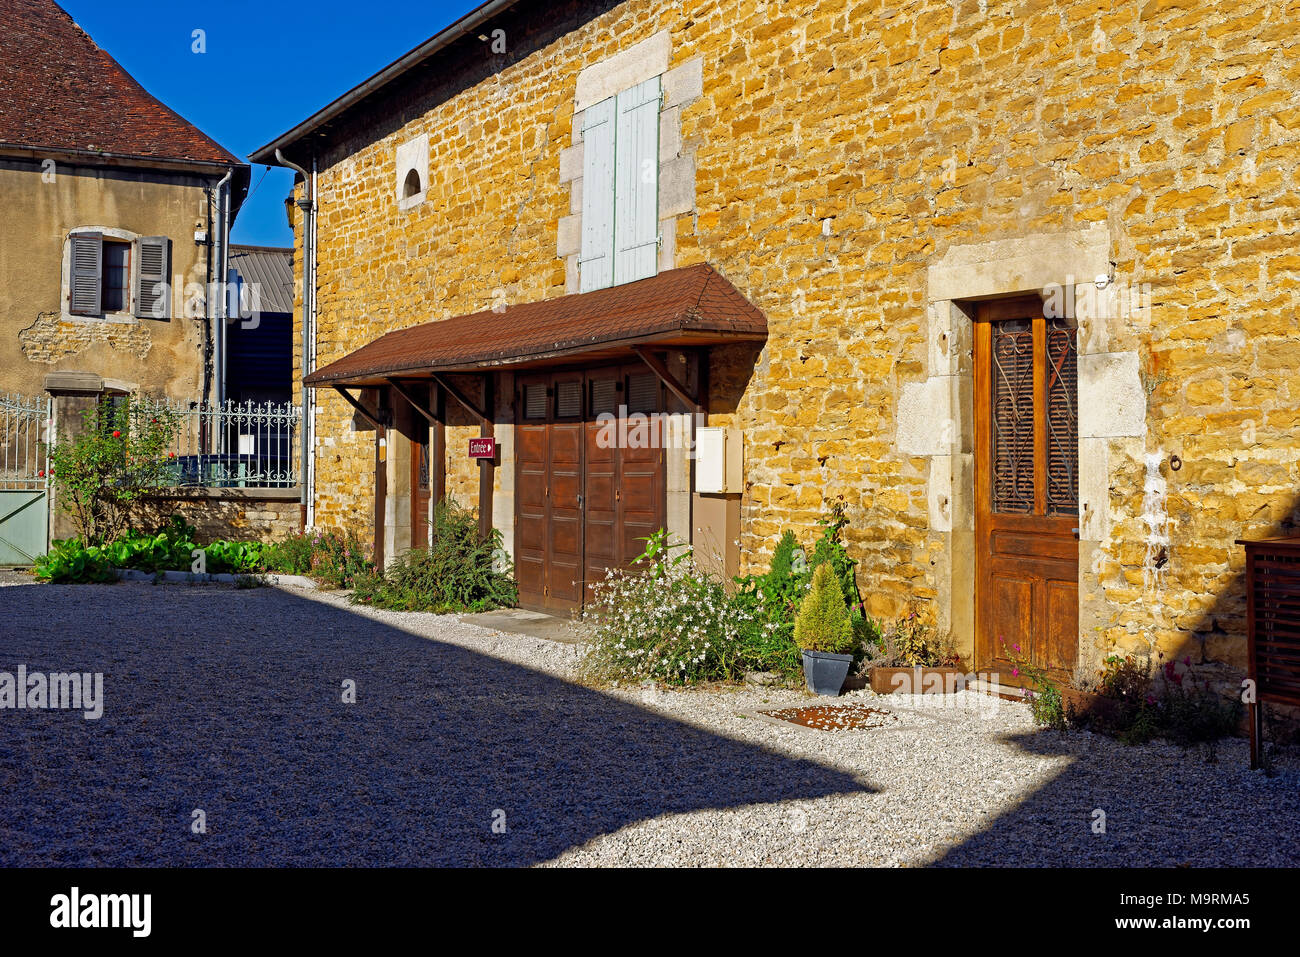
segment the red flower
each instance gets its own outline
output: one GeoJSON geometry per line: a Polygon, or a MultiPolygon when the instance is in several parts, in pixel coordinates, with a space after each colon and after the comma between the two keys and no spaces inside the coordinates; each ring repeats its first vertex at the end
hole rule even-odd
{"type": "Polygon", "coordinates": [[[173,452],[169,452],[168,454],[168,458],[173,458],[175,457],[175,453],[173,452]]]}
{"type": "Polygon", "coordinates": [[[120,430],[115,430],[112,434],[113,439],[114,438],[120,438],[121,434],[120,430]]]}
{"type": "Polygon", "coordinates": [[[45,470],[40,470],[38,473],[38,477],[44,477],[46,473],[45,474],[45,470]]]}

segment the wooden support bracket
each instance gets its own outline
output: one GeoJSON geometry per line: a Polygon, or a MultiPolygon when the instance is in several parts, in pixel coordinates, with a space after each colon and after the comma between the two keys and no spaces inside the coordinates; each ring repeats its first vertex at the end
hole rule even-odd
{"type": "Polygon", "coordinates": [[[440,386],[454,399],[481,423],[491,423],[491,416],[457,389],[441,376],[433,374],[432,379],[440,386]]]}
{"type": "Polygon", "coordinates": [[[367,421],[378,430],[384,428],[386,424],[379,410],[368,409],[361,401],[350,394],[345,387],[335,385],[333,388],[367,421]]]}
{"type": "Polygon", "coordinates": [[[701,405],[700,399],[689,391],[672,373],[661,359],[649,349],[643,346],[633,345],[632,349],[669,390],[675,394],[693,410],[698,409],[701,405]]]}

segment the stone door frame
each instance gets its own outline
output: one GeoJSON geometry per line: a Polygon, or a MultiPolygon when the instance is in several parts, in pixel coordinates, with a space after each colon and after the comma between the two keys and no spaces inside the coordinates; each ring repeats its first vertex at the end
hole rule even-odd
{"type": "MultiPolygon", "coordinates": [[[[1082,230],[952,246],[928,267],[926,302],[926,379],[903,384],[898,401],[896,447],[901,454],[926,459],[930,552],[936,586],[935,617],[938,630],[951,635],[959,653],[969,664],[975,652],[975,487],[973,383],[973,301],[1057,289],[1075,289],[1115,287],[1110,229],[1100,225],[1082,230]]],[[[1082,639],[1101,618],[1100,586],[1093,565],[1098,550],[1109,537],[1109,458],[1116,452],[1115,443],[1140,445],[1146,433],[1146,406],[1136,351],[1110,351],[1111,342],[1132,343],[1124,318],[1103,310],[1100,316],[1087,315],[1082,294],[1076,314],[1079,324],[1080,657],[1091,651],[1082,639]]]]}

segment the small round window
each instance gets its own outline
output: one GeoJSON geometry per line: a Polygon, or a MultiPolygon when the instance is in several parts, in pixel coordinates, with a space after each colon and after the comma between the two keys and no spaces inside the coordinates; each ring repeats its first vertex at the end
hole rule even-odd
{"type": "Polygon", "coordinates": [[[415,169],[411,169],[407,174],[404,181],[403,190],[403,199],[409,199],[415,197],[422,191],[422,187],[419,175],[415,169]]]}

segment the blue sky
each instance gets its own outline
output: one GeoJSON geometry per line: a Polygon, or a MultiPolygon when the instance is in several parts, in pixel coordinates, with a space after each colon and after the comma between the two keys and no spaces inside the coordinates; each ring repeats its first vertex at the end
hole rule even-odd
{"type": "MultiPolygon", "coordinates": [[[[365,0],[361,3],[330,0],[296,3],[279,0],[208,2],[165,0],[129,0],[111,4],[98,0],[58,0],[77,23],[151,93],[242,159],[478,5],[480,0],[365,0]],[[205,30],[206,52],[198,55],[192,49],[194,29],[205,30]]],[[[293,242],[282,203],[292,184],[291,171],[253,165],[249,199],[240,213],[231,236],[235,243],[288,246],[293,242]]]]}

